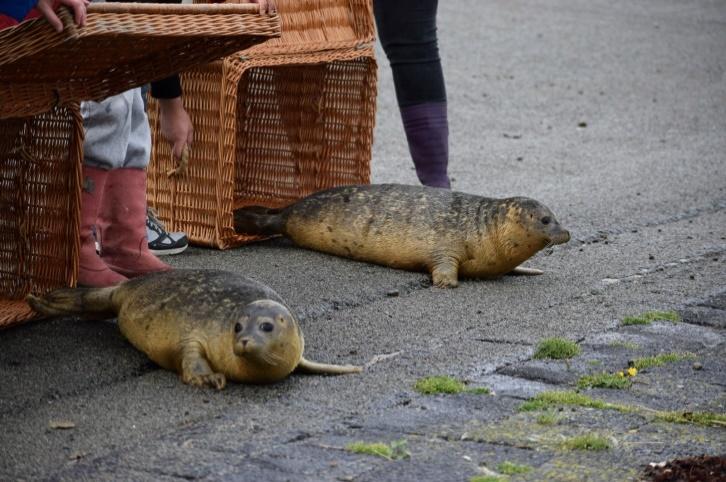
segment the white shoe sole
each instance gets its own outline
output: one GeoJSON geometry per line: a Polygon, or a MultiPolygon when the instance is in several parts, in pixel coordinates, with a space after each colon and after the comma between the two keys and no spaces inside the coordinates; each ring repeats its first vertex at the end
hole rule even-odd
{"type": "Polygon", "coordinates": [[[188,245],[185,245],[185,246],[177,248],[160,250],[156,250],[149,248],[149,251],[156,256],[174,255],[177,254],[181,253],[185,250],[187,249],[188,245]]]}

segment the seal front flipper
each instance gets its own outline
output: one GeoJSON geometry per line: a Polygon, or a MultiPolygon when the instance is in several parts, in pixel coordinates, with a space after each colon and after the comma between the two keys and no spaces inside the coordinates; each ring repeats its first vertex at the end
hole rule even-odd
{"type": "Polygon", "coordinates": [[[541,270],[533,268],[528,268],[519,266],[515,268],[507,274],[510,275],[518,275],[527,276],[542,275],[544,272],[541,270]]]}
{"type": "Polygon", "coordinates": [[[327,374],[334,375],[356,373],[362,372],[363,368],[358,366],[348,365],[338,365],[318,363],[310,361],[302,357],[294,372],[310,374],[327,374]]]}
{"type": "Polygon", "coordinates": [[[233,212],[235,232],[256,235],[276,235],[284,233],[284,220],[280,210],[268,208],[260,206],[249,206],[237,209],[233,212]]]}
{"type": "Polygon", "coordinates": [[[459,261],[453,257],[445,255],[438,256],[435,256],[433,265],[430,270],[431,271],[432,281],[435,286],[441,288],[454,288],[458,286],[458,277],[459,261]]]}
{"type": "Polygon", "coordinates": [[[27,295],[26,300],[33,310],[41,314],[48,316],[79,315],[89,315],[95,318],[103,317],[110,318],[116,316],[116,309],[113,303],[113,294],[117,288],[116,286],[104,288],[64,288],[55,290],[42,296],[27,295]]]}
{"type": "Polygon", "coordinates": [[[215,373],[210,366],[204,354],[204,349],[198,342],[192,341],[188,341],[182,349],[181,371],[182,381],[187,384],[201,387],[208,386],[221,390],[226,386],[226,378],[224,374],[220,373],[215,373]]]}

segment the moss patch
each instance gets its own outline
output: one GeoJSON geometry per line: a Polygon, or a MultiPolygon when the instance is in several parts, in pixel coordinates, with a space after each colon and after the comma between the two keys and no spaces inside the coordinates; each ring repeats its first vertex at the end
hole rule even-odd
{"type": "Polygon", "coordinates": [[[533,356],[536,359],[558,359],[556,360],[573,358],[581,353],[581,349],[575,342],[561,338],[550,338],[541,341],[538,345],[533,356]]]}
{"type": "Polygon", "coordinates": [[[612,409],[622,411],[628,411],[628,407],[620,405],[613,404],[592,398],[588,396],[572,391],[546,391],[538,394],[534,397],[520,405],[519,411],[529,411],[540,410],[551,407],[561,405],[572,405],[600,409],[612,409]]]}
{"type": "Polygon", "coordinates": [[[485,394],[489,394],[490,390],[485,387],[480,387],[469,389],[462,381],[446,376],[433,376],[419,379],[413,387],[418,392],[426,395],[441,394],[455,394],[462,393],[485,394]]]}
{"type": "MultiPolygon", "coordinates": [[[[720,414],[708,412],[656,411],[636,405],[625,405],[606,402],[572,391],[551,391],[542,392],[519,406],[518,411],[523,412],[541,410],[563,405],[579,406],[589,408],[615,410],[624,413],[632,413],[647,418],[651,418],[657,421],[682,424],[690,424],[708,426],[726,427],[726,414],[720,414]]],[[[541,415],[536,421],[541,425],[550,425],[551,413],[541,415]],[[544,423],[540,422],[541,417],[544,423]]]]}
{"type": "Polygon", "coordinates": [[[597,451],[601,451],[610,449],[610,443],[607,438],[591,434],[585,434],[587,435],[578,436],[567,439],[562,443],[561,448],[568,450],[578,450],[597,451]]]}
{"type": "Polygon", "coordinates": [[[551,412],[547,412],[538,416],[536,420],[537,424],[545,426],[555,425],[560,422],[560,417],[555,414],[556,413],[551,412]]]}
{"type": "Polygon", "coordinates": [[[506,461],[497,465],[496,470],[501,473],[507,475],[522,474],[530,472],[533,469],[527,465],[522,465],[506,461]]]}
{"type": "Polygon", "coordinates": [[[619,376],[616,374],[603,373],[581,376],[577,383],[577,387],[583,389],[588,388],[626,389],[632,385],[632,381],[624,376],[619,376]]]}
{"type": "Polygon", "coordinates": [[[649,311],[637,316],[628,316],[624,317],[621,323],[622,326],[637,325],[646,325],[658,320],[661,320],[677,322],[681,320],[680,315],[674,311],[649,311]]]}
{"type": "Polygon", "coordinates": [[[610,347],[617,348],[622,348],[630,350],[637,350],[641,347],[636,343],[632,342],[620,341],[614,341],[609,344],[610,347]]]}
{"type": "Polygon", "coordinates": [[[358,454],[372,455],[384,458],[388,460],[395,460],[409,458],[410,454],[407,449],[407,442],[404,438],[400,440],[391,442],[390,444],[379,442],[374,443],[356,442],[348,444],[345,448],[347,451],[358,454]]]}
{"type": "Polygon", "coordinates": [[[654,356],[633,359],[632,366],[639,370],[661,366],[667,363],[673,363],[685,360],[692,360],[696,358],[695,354],[687,352],[682,353],[665,353],[654,356]]]}
{"type": "Polygon", "coordinates": [[[656,411],[654,415],[655,420],[672,423],[685,424],[693,424],[705,426],[717,426],[726,427],[726,414],[719,414],[708,412],[689,412],[667,411],[656,411]]]}
{"type": "Polygon", "coordinates": [[[478,476],[474,476],[469,479],[469,482],[504,482],[508,479],[506,477],[494,476],[489,475],[483,476],[484,475],[480,475],[478,476]]]}

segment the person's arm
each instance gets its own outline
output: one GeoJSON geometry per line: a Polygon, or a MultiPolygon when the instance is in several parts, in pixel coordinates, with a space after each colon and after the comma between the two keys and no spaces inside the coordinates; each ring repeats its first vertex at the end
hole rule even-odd
{"type": "MultiPolygon", "coordinates": [[[[151,82],[151,95],[159,102],[159,116],[160,128],[162,135],[172,146],[173,155],[180,159],[185,145],[191,147],[193,136],[193,127],[188,114],[184,109],[181,97],[182,89],[179,75],[174,75],[158,81],[151,82]]],[[[182,3],[181,0],[137,0],[133,3],[170,3],[175,4],[182,3]]],[[[125,0],[107,0],[112,2],[125,0]]]]}

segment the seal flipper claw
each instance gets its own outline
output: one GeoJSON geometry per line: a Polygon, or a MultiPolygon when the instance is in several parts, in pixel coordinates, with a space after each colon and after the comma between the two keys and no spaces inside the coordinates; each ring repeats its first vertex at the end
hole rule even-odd
{"type": "Polygon", "coordinates": [[[338,365],[318,363],[310,361],[302,357],[294,372],[310,374],[325,374],[334,375],[355,373],[359,373],[363,371],[362,367],[350,365],[338,365]]]}
{"type": "Polygon", "coordinates": [[[431,275],[433,284],[437,287],[442,288],[456,288],[458,285],[458,261],[450,258],[446,258],[437,262],[431,269],[431,275]]]}
{"type": "Polygon", "coordinates": [[[506,274],[511,275],[516,275],[531,276],[542,275],[544,272],[541,270],[533,268],[528,268],[519,266],[515,268],[510,272],[506,274]]]}
{"type": "Polygon", "coordinates": [[[214,373],[203,353],[203,349],[198,343],[192,342],[182,349],[181,374],[183,383],[201,387],[210,386],[219,390],[224,389],[226,385],[226,378],[224,374],[220,373],[214,373]]]}

